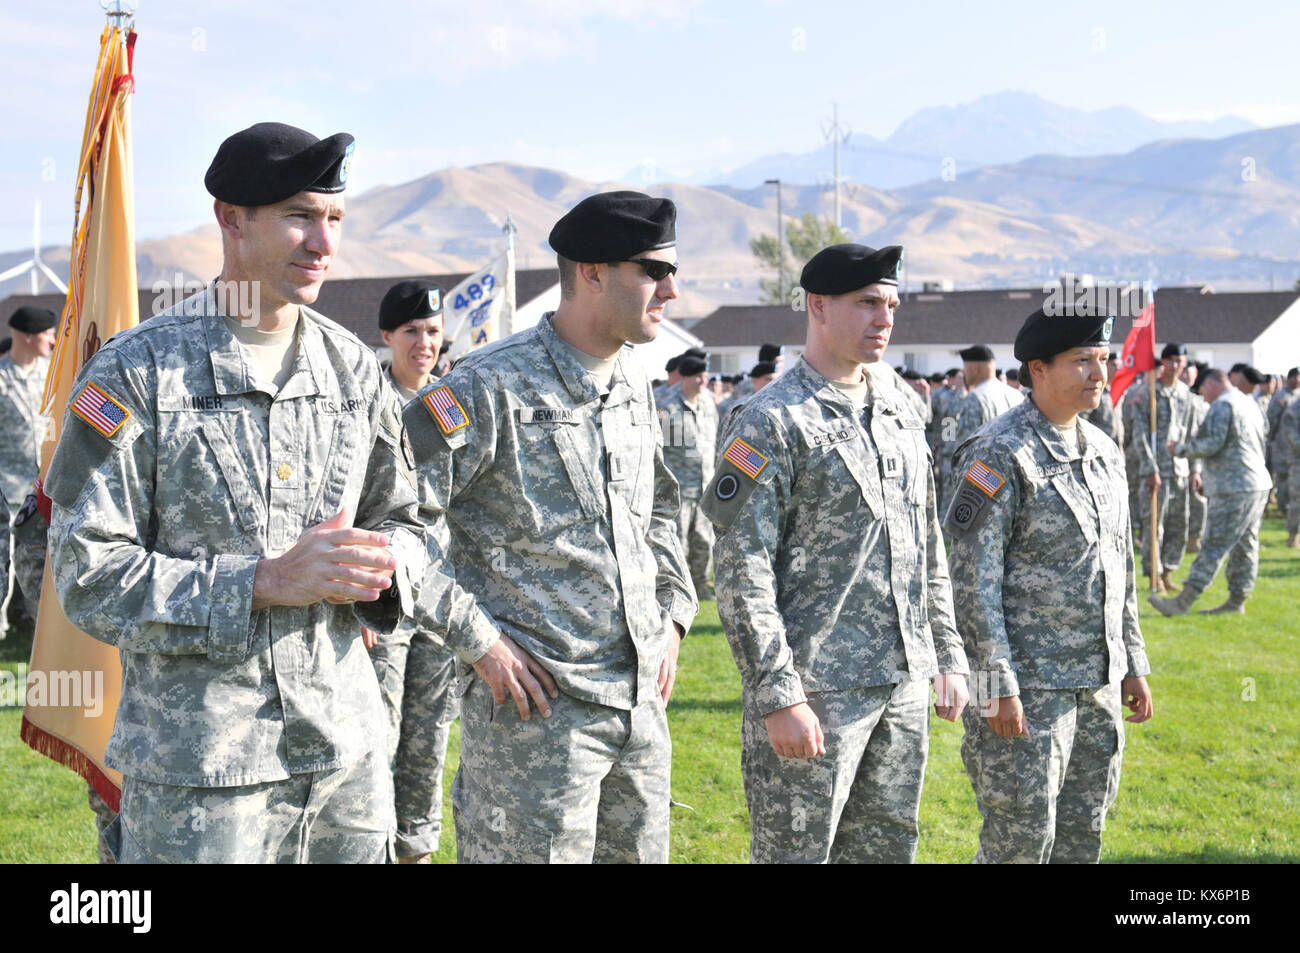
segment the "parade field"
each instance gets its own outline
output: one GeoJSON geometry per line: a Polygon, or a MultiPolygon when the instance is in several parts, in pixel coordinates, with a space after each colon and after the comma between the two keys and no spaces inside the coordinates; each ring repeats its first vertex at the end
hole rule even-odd
{"type": "MultiPolygon", "coordinates": [[[[1259,582],[1244,616],[1162,618],[1142,601],[1142,624],[1153,669],[1154,720],[1128,729],[1121,796],[1107,819],[1103,863],[1198,863],[1293,862],[1300,857],[1300,710],[1294,704],[1300,675],[1300,628],[1295,619],[1300,600],[1300,551],[1287,549],[1281,521],[1270,516],[1262,531],[1259,582]]],[[[683,647],[681,673],[669,712],[674,744],[673,796],[692,809],[674,808],[670,859],[677,863],[740,863],[748,858],[748,822],[739,768],[740,684],[712,603],[707,603],[683,647]]],[[[19,741],[20,708],[0,708],[0,771],[6,793],[0,808],[0,861],[11,863],[92,863],[95,857],[93,816],[86,804],[86,785],[69,771],[34,753],[19,741]]],[[[966,863],[975,853],[979,821],[972,792],[959,758],[961,727],[934,719],[922,808],[918,863],[966,863]]],[[[12,673],[26,660],[31,634],[16,633],[0,644],[0,666],[12,673]]],[[[455,862],[454,832],[449,804],[438,863],[455,862]]],[[[1215,606],[1227,595],[1222,573],[1197,607],[1215,606]]],[[[457,735],[453,732],[447,784],[455,772],[457,735]]],[[[1174,576],[1181,581],[1191,562],[1174,576]]]]}

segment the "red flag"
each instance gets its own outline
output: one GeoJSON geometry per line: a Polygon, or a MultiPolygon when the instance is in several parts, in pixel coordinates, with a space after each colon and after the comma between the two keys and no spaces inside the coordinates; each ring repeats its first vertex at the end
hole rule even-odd
{"type": "Polygon", "coordinates": [[[1111,399],[1113,405],[1117,405],[1122,395],[1139,373],[1156,368],[1154,314],[1154,299],[1153,297],[1135,320],[1124,342],[1119,369],[1111,385],[1111,399]]]}

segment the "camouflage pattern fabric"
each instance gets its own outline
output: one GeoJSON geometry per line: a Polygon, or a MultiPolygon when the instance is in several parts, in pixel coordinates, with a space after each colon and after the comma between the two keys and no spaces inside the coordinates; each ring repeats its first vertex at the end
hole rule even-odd
{"type": "Polygon", "coordinates": [[[822,724],[827,755],[809,759],[781,757],[772,749],[763,717],[749,707],[745,710],[742,729],[742,770],[751,822],[751,863],[912,863],[919,838],[919,806],[928,750],[928,686],[924,678],[891,685],[809,694],[808,703],[822,724]]]}
{"type": "Polygon", "coordinates": [[[984,381],[969,390],[962,401],[958,413],[958,424],[954,444],[958,446],[973,436],[987,423],[1023,402],[1023,395],[994,377],[984,381]]]}
{"type": "MultiPolygon", "coordinates": [[[[1188,476],[1164,476],[1157,492],[1161,521],[1160,538],[1160,570],[1172,572],[1177,569],[1184,558],[1188,536],[1190,497],[1188,476]]],[[[1151,493],[1143,481],[1139,493],[1143,527],[1150,526],[1151,493]]],[[[1154,539],[1144,536],[1143,543],[1143,576],[1149,576],[1151,572],[1151,550],[1154,539]]]]}
{"type": "Polygon", "coordinates": [[[1008,739],[995,733],[976,705],[966,707],[962,754],[983,821],[976,863],[1098,863],[1100,856],[1105,818],[1119,791],[1124,735],[1119,684],[1071,690],[1022,688],[1020,695],[1028,734],[1008,739]]]}
{"type": "Polygon", "coordinates": [[[125,776],[119,816],[109,827],[105,838],[120,864],[297,863],[340,864],[386,863],[392,861],[392,795],[391,782],[382,749],[376,749],[351,766],[297,774],[288,780],[233,787],[201,787],[160,784],[125,776]]]}
{"type": "Polygon", "coordinates": [[[1202,476],[1207,494],[1212,500],[1221,495],[1271,490],[1272,482],[1265,464],[1265,425],[1252,400],[1229,386],[1211,406],[1195,437],[1185,437],[1174,449],[1178,457],[1202,458],[1203,462],[1202,476]]]}
{"type": "MultiPolygon", "coordinates": [[[[1200,493],[1192,492],[1189,486],[1189,504],[1188,537],[1198,539],[1204,535],[1208,505],[1203,485],[1200,493]]],[[[1193,404],[1194,418],[1191,433],[1194,434],[1198,432],[1208,414],[1210,405],[1200,395],[1196,395],[1193,404]]],[[[1204,463],[1200,458],[1193,458],[1189,460],[1190,473],[1203,476],[1204,463]]]]}
{"type": "Polygon", "coordinates": [[[205,292],[111,339],[83,369],[45,485],[53,504],[50,546],[54,578],[65,613],[85,632],[122,650],[122,697],[105,761],[131,779],[169,786],[222,787],[270,783],[356,764],[383,737],[384,720],[375,677],[360,636],[360,624],[384,634],[411,612],[426,560],[413,467],[406,461],[398,405],[385,388],[373,353],[348,331],[302,307],[293,373],[276,395],[255,384],[253,368],[216,308],[212,286],[205,292]],[[251,609],[256,566],[262,558],[286,551],[306,529],[347,508],[356,526],[388,534],[399,565],[389,594],[375,603],[251,609]]]}
{"type": "Polygon", "coordinates": [[[1072,429],[1053,426],[1030,399],[997,419],[957,452],[956,463],[965,483],[944,520],[953,540],[950,555],[955,606],[975,680],[991,698],[1019,696],[1035,733],[1032,740],[1002,738],[989,729],[979,703],[968,706],[963,754],[984,820],[979,860],[1095,860],[1101,834],[1080,830],[1080,805],[1105,810],[1118,786],[1120,741],[1111,732],[1109,748],[1103,731],[1049,698],[1114,698],[1116,710],[1121,679],[1150,673],[1137,617],[1136,584],[1123,467],[1118,447],[1097,428],[1080,418],[1072,429]],[[1113,775],[1114,786],[1100,799],[1095,778],[1113,775]],[[1052,848],[1055,840],[1069,847],[1059,858],[1052,848]],[[1064,786],[1057,774],[1069,760],[1064,786]]]}
{"type": "Polygon", "coordinates": [[[48,541],[48,525],[37,509],[35,493],[29,493],[20,510],[13,518],[12,532],[13,536],[12,561],[14,576],[34,616],[37,612],[43,583],[48,541]]]}
{"type": "Polygon", "coordinates": [[[945,522],[954,539],[949,555],[956,612],[973,672],[993,673],[1000,696],[1018,694],[1018,687],[1075,688],[1108,684],[1149,671],[1137,619],[1136,582],[1121,460],[1113,442],[1085,420],[1065,431],[1052,425],[1031,400],[1012,410],[958,450],[956,461],[963,480],[972,486],[950,506],[945,522]]]}
{"type": "Polygon", "coordinates": [[[40,407],[50,358],[38,357],[30,368],[24,370],[14,362],[11,354],[0,355],[0,432],[5,436],[0,442],[0,492],[9,504],[11,513],[16,513],[33,486],[40,469],[40,448],[47,424],[40,416],[40,407]]]}
{"type": "Polygon", "coordinates": [[[1276,394],[1269,408],[1269,445],[1272,476],[1279,508],[1284,515],[1288,514],[1290,495],[1289,479],[1294,457],[1287,434],[1284,421],[1289,410],[1300,402],[1300,390],[1294,391],[1281,390],[1276,394]]]}
{"type": "MultiPolygon", "coordinates": [[[[663,461],[660,433],[647,379],[625,349],[620,355],[606,394],[554,329],[548,314],[533,328],[473,352],[405,409],[405,418],[420,469],[422,517],[433,528],[444,520],[451,537],[447,559],[428,580],[416,616],[421,627],[440,633],[466,664],[479,659],[503,631],[550,671],[562,692],[554,712],[582,702],[613,709],[592,720],[572,722],[572,733],[595,731],[658,698],[657,677],[674,622],[686,631],[698,608],[677,534],[678,486],[663,461]]],[[[472,757],[472,740],[466,740],[460,765],[483,765],[473,778],[456,784],[491,793],[507,784],[507,765],[472,757]]],[[[664,773],[636,782],[667,791],[669,760],[642,752],[619,769],[630,777],[644,770],[664,773]]],[[[559,720],[545,737],[547,748],[530,747],[531,762],[542,766],[583,741],[560,730],[559,720]]],[[[581,770],[572,780],[575,796],[594,802],[603,797],[604,773],[581,770]]],[[[457,838],[488,835],[473,829],[478,813],[460,810],[457,838]]]]}
{"type": "Polygon", "coordinates": [[[917,727],[914,705],[899,694],[892,703],[893,685],[968,670],[952,616],[946,564],[935,511],[933,477],[922,421],[894,388],[872,386],[871,399],[862,408],[803,360],[745,404],[702,505],[720,532],[715,551],[719,615],[742,677],[746,724],[742,762],[754,825],[753,857],[758,860],[787,856],[790,850],[809,860],[858,857],[874,851],[908,860],[915,845],[915,802],[926,755],[924,730],[917,727]],[[844,732],[836,745],[827,734],[827,755],[812,760],[818,767],[791,764],[772,753],[762,718],[815,696],[833,723],[822,730],[844,732]],[[823,785],[809,810],[824,820],[821,838],[780,839],[780,814],[810,773],[839,778],[838,786],[823,785]],[[841,848],[836,827],[843,815],[855,820],[841,848]],[[917,783],[882,784],[880,778],[910,773],[917,783]],[[785,790],[785,805],[759,804],[785,790]],[[865,687],[881,688],[866,701],[859,693],[865,687]],[[877,834],[885,841],[862,846],[877,834]]]}
{"type": "Polygon", "coordinates": [[[932,434],[937,498],[937,512],[942,515],[946,510],[952,478],[952,455],[956,448],[961,406],[965,398],[965,389],[944,387],[935,392],[933,415],[930,430],[932,434]]]}
{"type": "Polygon", "coordinates": [[[1269,490],[1251,492],[1216,494],[1212,497],[1202,544],[1183,587],[1193,598],[1206,590],[1227,558],[1226,577],[1230,594],[1237,596],[1248,596],[1253,590],[1258,572],[1259,528],[1269,496],[1269,490]]]}
{"type": "Polygon", "coordinates": [[[1282,451],[1287,461],[1286,521],[1288,532],[1292,533],[1300,531],[1300,399],[1290,405],[1282,416],[1279,425],[1282,451]]]}
{"type": "Polygon", "coordinates": [[[95,816],[97,851],[97,862],[102,865],[112,865],[117,863],[110,845],[108,831],[117,815],[94,787],[88,784],[87,788],[88,796],[88,803],[95,816]]]}
{"type": "Polygon", "coordinates": [[[442,781],[451,726],[460,712],[456,689],[456,653],[425,631],[403,629],[396,634],[379,636],[371,656],[389,723],[388,758],[393,775],[396,821],[396,853],[398,857],[416,857],[437,852],[442,828],[442,781]]]}
{"type": "Polygon", "coordinates": [[[699,508],[700,496],[713,475],[719,428],[719,412],[711,397],[703,391],[697,396],[694,406],[687,402],[680,388],[674,388],[658,406],[659,424],[663,439],[663,460],[678,483],[681,503],[678,525],[681,548],[686,555],[694,588],[698,598],[704,598],[708,589],[708,568],[714,538],[711,525],[699,508]]]}
{"type": "Polygon", "coordinates": [[[564,694],[553,703],[551,717],[522,720],[512,699],[497,706],[487,686],[475,676],[462,700],[460,766],[452,788],[459,863],[664,863],[668,862],[671,744],[663,703],[656,692],[629,710],[595,704],[564,694]]]}

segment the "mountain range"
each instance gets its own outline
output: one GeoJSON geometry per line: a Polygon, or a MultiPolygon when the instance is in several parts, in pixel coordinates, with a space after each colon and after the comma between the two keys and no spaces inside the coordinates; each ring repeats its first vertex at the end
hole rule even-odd
{"type": "MultiPolygon", "coordinates": [[[[1213,139],[1174,137],[1111,155],[1035,155],[980,167],[955,166],[951,174],[890,188],[850,181],[842,189],[842,223],[854,240],[875,246],[899,243],[907,247],[905,283],[915,291],[927,280],[952,280],[957,287],[1034,286],[1069,271],[1119,280],[1152,280],[1165,285],[1209,281],[1225,287],[1289,286],[1300,274],[1300,125],[1243,131],[1213,139]]],[[[583,196],[607,188],[630,187],[669,196],[678,204],[681,299],[669,309],[677,317],[703,317],[719,305],[756,302],[760,272],[748,246],[751,237],[776,231],[775,190],[769,186],[592,183],[556,170],[502,162],[445,169],[399,185],[378,187],[350,198],[342,250],[331,277],[451,273],[479,267],[501,251],[507,211],[515,224],[518,267],[544,267],[554,260],[545,240],[554,221],[583,196]]],[[[220,266],[220,241],[214,225],[138,244],[140,283],[212,277],[220,266]]],[[[829,215],[833,196],[827,183],[801,184],[783,172],[782,211],[791,218],[806,212],[829,215]]],[[[943,115],[923,110],[894,135],[924,127],[943,129],[943,115]]],[[[67,247],[43,250],[42,257],[58,271],[67,272],[67,247]]],[[[0,271],[26,258],[29,253],[0,254],[0,271]]],[[[25,278],[0,289],[0,295],[27,290],[25,278]]],[[[954,143],[965,135],[956,116],[949,125],[954,143]]]]}

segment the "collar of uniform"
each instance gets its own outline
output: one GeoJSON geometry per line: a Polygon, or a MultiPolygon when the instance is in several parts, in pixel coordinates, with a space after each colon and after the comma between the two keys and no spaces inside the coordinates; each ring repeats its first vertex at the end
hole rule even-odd
{"type": "MultiPolygon", "coordinates": [[[[257,389],[237,340],[229,329],[217,306],[215,280],[208,285],[203,295],[191,299],[205,318],[204,325],[207,346],[213,371],[215,394],[230,395],[252,392],[257,389]]],[[[323,393],[319,371],[327,362],[324,355],[322,334],[314,321],[309,319],[310,310],[300,306],[300,326],[293,374],[279,393],[279,397],[297,397],[323,393]]]]}
{"type": "Polygon", "coordinates": [[[1079,428],[1082,424],[1081,417],[1076,417],[1075,430],[1075,440],[1070,443],[1053,423],[1047,419],[1031,398],[1027,399],[1007,413],[1023,412],[1027,414],[1039,438],[1054,459],[1061,462],[1084,458],[1097,452],[1090,444],[1086,445],[1084,454],[1079,452],[1078,441],[1079,428]]]}
{"type": "MultiPolygon", "coordinates": [[[[536,326],[538,336],[551,358],[566,388],[574,402],[580,404],[596,400],[601,396],[590,374],[569,351],[569,347],[553,328],[552,319],[554,312],[547,312],[536,326]]],[[[618,382],[622,382],[626,388],[626,380],[622,370],[622,359],[621,354],[611,384],[610,398],[605,399],[607,404],[613,399],[618,382]]]]}
{"type": "MultiPolygon", "coordinates": [[[[817,400],[843,414],[852,416],[858,412],[859,408],[844,392],[835,386],[833,382],[815,369],[801,356],[799,362],[789,374],[800,374],[799,381],[809,389],[817,400]]],[[[868,388],[868,405],[876,412],[896,415],[899,411],[899,406],[883,387],[877,385],[869,365],[863,365],[865,378],[868,388]]]]}

